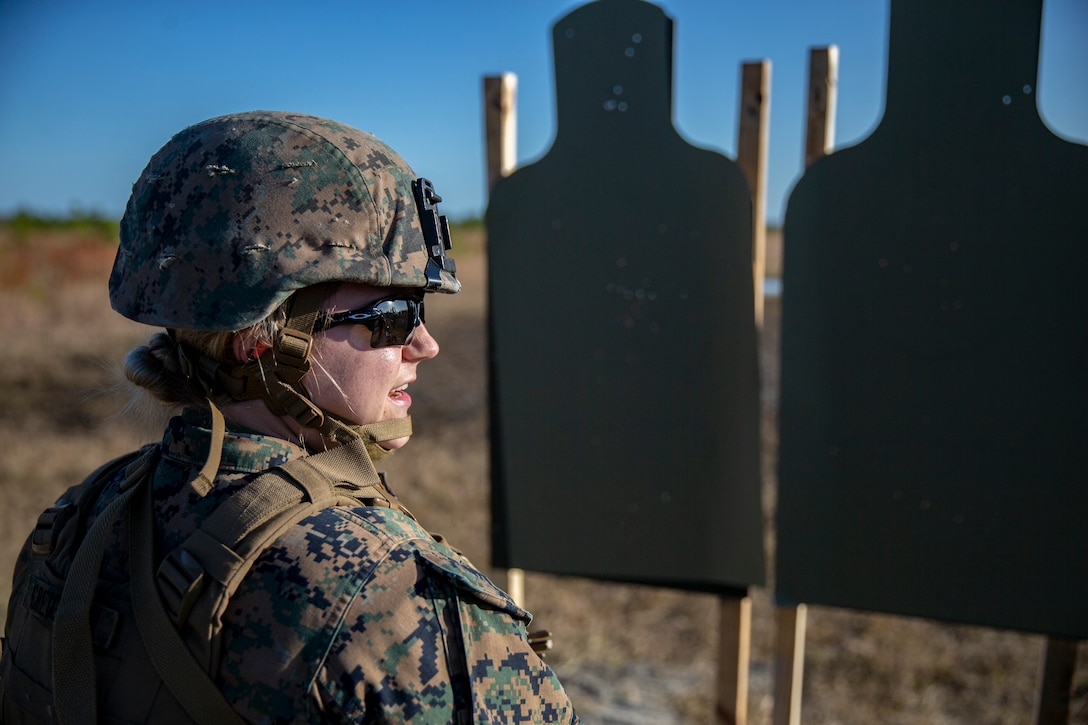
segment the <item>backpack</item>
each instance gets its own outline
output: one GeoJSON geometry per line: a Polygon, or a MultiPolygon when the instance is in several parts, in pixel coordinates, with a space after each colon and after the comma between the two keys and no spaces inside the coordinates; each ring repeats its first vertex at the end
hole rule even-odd
{"type": "Polygon", "coordinates": [[[296,459],[265,472],[226,498],[178,548],[168,554],[155,571],[151,479],[159,457],[159,445],[151,445],[105,464],[41,514],[30,540],[31,556],[16,569],[0,668],[0,723],[211,723],[243,723],[215,684],[223,617],[230,599],[258,557],[281,533],[308,516],[330,506],[391,506],[411,516],[376,473],[361,441],[296,459]],[[115,523],[128,528],[128,579],[108,582],[99,576],[104,551],[115,523]],[[107,483],[123,475],[120,492],[87,528],[88,518],[107,483]]]}

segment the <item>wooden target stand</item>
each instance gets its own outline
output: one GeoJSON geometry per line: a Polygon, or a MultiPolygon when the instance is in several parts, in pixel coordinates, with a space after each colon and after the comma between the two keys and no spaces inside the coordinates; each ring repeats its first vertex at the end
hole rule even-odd
{"type": "MultiPolygon", "coordinates": [[[[765,252],[765,180],[770,90],[770,61],[764,61],[742,65],[742,87],[737,162],[747,177],[753,193],[753,272],[755,284],[757,322],[762,323],[763,279],[765,252]]],[[[723,597],[720,602],[720,637],[717,691],[717,718],[720,723],[746,723],[750,647],[751,599],[723,597]]],[[[774,721],[775,725],[800,724],[807,605],[777,606],[775,616],[776,642],[775,646],[774,721]]],[[[513,171],[516,165],[516,75],[508,74],[483,78],[488,189],[513,171]]],[[[810,50],[805,139],[805,167],[831,152],[833,146],[837,77],[838,51],[834,45],[810,50]]],[[[1069,695],[1076,665],[1077,641],[1047,636],[1040,664],[1034,721],[1037,725],[1066,723],[1069,715],[1069,695]]],[[[524,570],[507,570],[507,590],[520,605],[525,603],[524,570]]]]}
{"type": "MultiPolygon", "coordinates": [[[[806,604],[776,607],[775,618],[776,641],[773,725],[800,725],[807,611],[806,604]]],[[[804,158],[806,168],[819,159],[831,153],[834,145],[835,112],[838,68],[838,47],[832,46],[810,49],[804,158]]],[[[1070,695],[1076,668],[1078,641],[1047,635],[1040,661],[1033,725],[1063,725],[1069,721],[1070,695]]]]}
{"type": "MultiPolygon", "coordinates": [[[[762,329],[766,228],[765,219],[771,64],[769,60],[742,63],[737,163],[745,175],[753,197],[753,278],[757,329],[762,329]]],[[[719,601],[719,657],[717,679],[716,720],[724,725],[742,725],[747,722],[752,606],[750,597],[720,596],[719,601]]],[[[487,180],[489,192],[516,168],[516,134],[517,76],[511,73],[484,77],[483,86],[487,180]]],[[[506,590],[519,605],[525,606],[525,571],[512,567],[506,571],[506,590]]]]}

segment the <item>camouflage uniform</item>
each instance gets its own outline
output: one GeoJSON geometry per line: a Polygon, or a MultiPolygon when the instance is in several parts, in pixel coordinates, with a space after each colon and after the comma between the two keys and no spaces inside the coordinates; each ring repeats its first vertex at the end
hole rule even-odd
{"type": "MultiPolygon", "coordinates": [[[[572,705],[554,673],[530,648],[525,635],[530,616],[454,550],[438,542],[416,522],[393,508],[336,506],[302,521],[266,549],[231,600],[224,626],[223,651],[217,681],[230,703],[247,721],[264,723],[371,722],[451,723],[577,723],[572,705]]],[[[199,499],[188,485],[206,456],[212,434],[194,413],[172,420],[162,441],[162,459],[153,478],[158,552],[176,548],[222,500],[264,470],[306,453],[286,440],[248,432],[227,431],[221,467],[211,494],[199,499]]],[[[114,538],[103,565],[103,579],[126,579],[125,542],[114,538]]],[[[100,498],[99,510],[115,495],[116,480],[100,498]]]]}

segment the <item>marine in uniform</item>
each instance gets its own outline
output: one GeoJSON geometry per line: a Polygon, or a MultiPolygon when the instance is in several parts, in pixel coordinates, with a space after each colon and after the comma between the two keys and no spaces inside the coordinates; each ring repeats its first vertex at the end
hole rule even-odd
{"type": "Polygon", "coordinates": [[[439,347],[424,325],[424,297],[460,290],[439,197],[391,148],[370,134],[324,118],[280,112],[249,112],[211,119],[181,131],[154,156],[135,185],[121,225],[121,242],[109,286],[113,307],[132,320],[166,328],[126,358],[128,377],[176,410],[160,443],[101,470],[44,513],[17,564],[0,676],[3,721],[10,723],[121,717],[146,722],[229,718],[250,722],[573,723],[578,718],[559,680],[530,644],[525,629],[531,617],[441,538],[428,533],[386,485],[373,464],[406,443],[411,433],[408,386],[439,347]],[[179,658],[157,642],[179,636],[197,669],[182,677],[173,672],[179,658]],[[203,672],[217,691],[205,699],[198,683],[203,672]],[[101,560],[96,580],[72,582],[101,560]],[[154,579],[152,607],[138,584],[154,579]],[[211,710],[221,695],[229,710],[211,710]]]}

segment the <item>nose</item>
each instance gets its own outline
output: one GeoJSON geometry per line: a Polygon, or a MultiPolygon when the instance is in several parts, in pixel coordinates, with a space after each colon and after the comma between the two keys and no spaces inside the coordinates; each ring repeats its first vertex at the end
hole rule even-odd
{"type": "Polygon", "coordinates": [[[423,360],[435,357],[438,353],[440,348],[438,342],[430,333],[427,329],[425,323],[420,322],[419,326],[415,329],[409,344],[404,346],[403,351],[404,357],[416,360],[423,360]]]}

